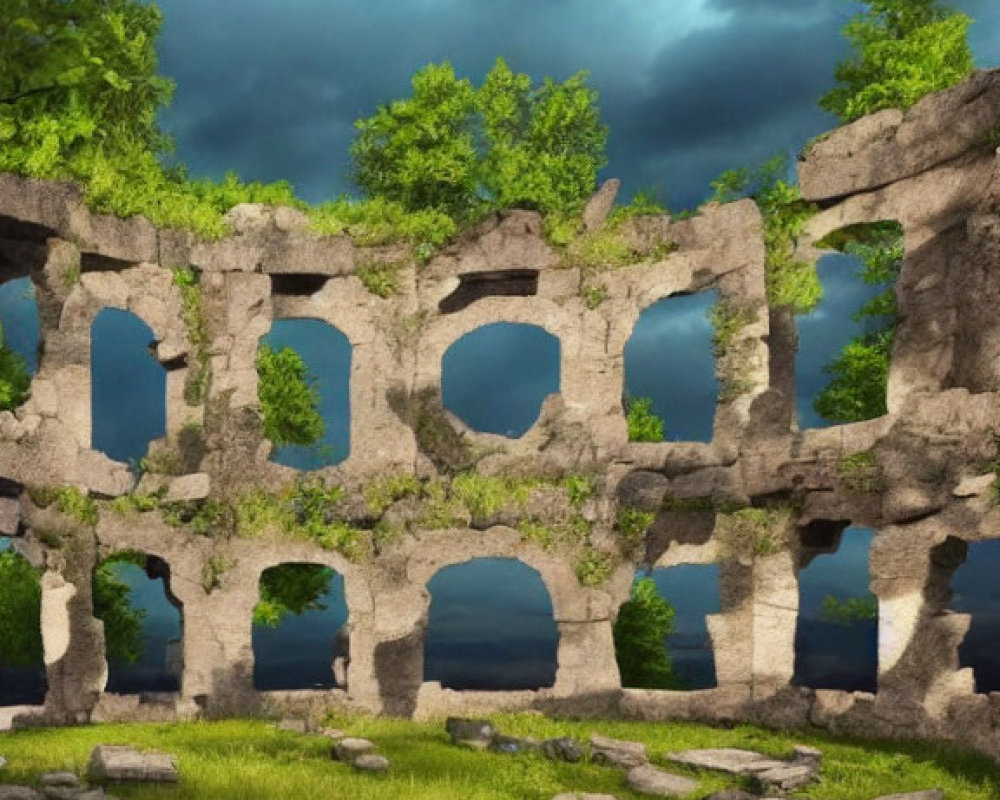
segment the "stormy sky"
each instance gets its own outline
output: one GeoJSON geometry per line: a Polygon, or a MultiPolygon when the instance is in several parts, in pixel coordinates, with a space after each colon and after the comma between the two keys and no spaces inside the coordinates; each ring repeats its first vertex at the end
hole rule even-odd
{"type": "MultiPolygon", "coordinates": [[[[626,198],[639,189],[657,187],[672,210],[695,205],[708,193],[708,182],[724,169],[760,160],[780,150],[796,151],[808,138],[833,126],[834,120],[816,107],[816,99],[831,87],[834,64],[848,52],[839,29],[861,6],[848,0],[283,0],[157,0],[166,17],[159,45],[161,72],[177,81],[176,95],[162,122],[176,137],[179,155],[195,175],[219,176],[230,168],[249,180],[289,179],[304,198],[314,201],[354,191],[347,177],[354,120],[371,115],[380,103],[408,95],[411,74],[428,63],[449,60],[458,72],[478,85],[498,55],[539,82],[545,75],[560,80],[585,69],[598,92],[604,121],[609,127],[608,164],[601,175],[622,177],[626,198]]],[[[978,67],[1000,66],[1000,5],[993,0],[956,0],[950,4],[975,19],[970,36],[978,67]]]]}

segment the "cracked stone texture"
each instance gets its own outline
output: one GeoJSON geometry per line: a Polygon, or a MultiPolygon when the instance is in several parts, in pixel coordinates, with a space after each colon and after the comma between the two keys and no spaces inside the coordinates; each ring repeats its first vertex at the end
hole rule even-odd
{"type": "MultiPolygon", "coordinates": [[[[896,293],[901,316],[888,376],[887,415],[875,420],[799,432],[794,419],[795,319],[766,305],[763,222],[752,200],[707,205],[687,220],[643,216],[623,224],[621,233],[639,253],[674,252],[642,264],[587,274],[544,241],[539,214],[517,209],[492,215],[420,267],[404,246],[360,247],[345,236],[315,236],[301,211],[244,205],[230,211],[231,236],[206,244],[183,232],[158,230],[140,216],[122,220],[88,211],[74,187],[0,174],[0,281],[28,275],[36,288],[44,345],[29,401],[0,417],[0,530],[18,535],[17,548],[42,569],[43,641],[50,689],[42,708],[3,709],[2,725],[86,722],[90,719],[189,718],[254,712],[316,720],[330,707],[423,717],[509,710],[817,726],[845,734],[956,739],[1000,759],[1000,695],[975,695],[972,671],[960,669],[957,655],[969,615],[946,613],[950,580],[973,542],[996,537],[1000,519],[987,466],[997,457],[993,432],[1000,429],[1000,215],[1000,159],[982,137],[1000,122],[1000,70],[924,99],[906,113],[882,112],[831,132],[798,163],[804,196],[822,203],[799,244],[802,257],[817,257],[816,242],[844,226],[894,219],[903,225],[906,254],[896,293]],[[440,476],[441,456],[418,431],[418,410],[440,406],[441,356],[463,334],[498,321],[541,325],[560,340],[560,393],[545,399],[537,423],[519,440],[478,433],[440,413],[440,437],[462,453],[475,452],[481,474],[522,472],[559,479],[572,472],[593,472],[602,480],[585,512],[597,548],[621,553],[613,525],[618,505],[638,506],[657,515],[646,536],[599,587],[582,587],[573,572],[579,548],[545,550],[520,538],[515,507],[436,531],[414,530],[355,562],[268,528],[256,540],[200,535],[166,525],[156,511],[124,516],[105,512],[94,529],[32,504],[25,486],[77,486],[102,499],[131,491],[131,471],[90,448],[90,325],[109,306],[137,313],[154,331],[153,355],[167,367],[167,435],[151,449],[161,455],[179,454],[183,432],[200,425],[199,450],[180,459],[185,475],[146,475],[142,488],[170,487],[171,497],[230,501],[253,489],[282,490],[297,472],[271,462],[260,424],[255,359],[259,340],[278,318],[314,317],[340,329],[351,342],[351,454],[313,477],[343,486],[345,518],[370,524],[363,489],[378,475],[440,476]],[[482,557],[517,557],[539,573],[551,597],[560,635],[555,686],[535,692],[454,692],[423,680],[423,643],[429,603],[426,584],[440,568],[482,557]],[[715,368],[720,379],[744,377],[747,391],[716,406],[712,442],[629,443],[622,409],[623,349],[642,310],[666,296],[715,289],[723,299],[753,304],[756,314],[715,368]],[[879,691],[875,695],[792,687],[798,573],[821,548],[802,546],[803,531],[848,523],[877,528],[871,554],[871,587],[879,602],[879,691]],[[669,566],[719,563],[721,611],[708,617],[718,687],[689,693],[621,689],[610,632],[638,565],[669,566]],[[328,691],[255,692],[250,621],[262,570],[290,561],[328,565],[344,576],[351,658],[337,667],[346,684],[328,691]],[[169,570],[170,597],[184,612],[181,691],[151,704],[107,695],[102,625],[92,617],[91,573],[99,558],[130,548],[157,557],[169,570]],[[767,556],[725,548],[727,525],[712,503],[794,506],[782,550],[767,556]],[[199,271],[212,379],[204,402],[188,405],[183,392],[194,354],[171,269],[183,264],[199,271]],[[442,312],[439,305],[471,274],[475,287],[502,287],[510,270],[538,277],[535,294],[479,291],[461,311],[442,312]],[[399,294],[383,299],[367,293],[356,271],[381,262],[399,263],[399,294]],[[863,487],[842,471],[845,458],[867,452],[877,470],[863,487]],[[581,282],[605,289],[607,299],[591,310],[580,293],[581,282]],[[702,503],[696,511],[663,506],[666,499],[702,503]]],[[[384,517],[403,526],[414,520],[413,500],[401,500],[384,517]]],[[[564,519],[568,511],[542,492],[531,511],[564,519]]],[[[595,225],[613,189],[610,183],[589,204],[595,225]]]]}

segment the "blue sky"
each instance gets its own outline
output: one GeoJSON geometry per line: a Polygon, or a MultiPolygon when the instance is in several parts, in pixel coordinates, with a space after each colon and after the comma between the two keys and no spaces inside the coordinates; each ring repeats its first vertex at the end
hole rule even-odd
{"type": "MultiPolygon", "coordinates": [[[[426,63],[450,60],[459,74],[478,82],[501,54],[514,70],[561,80],[583,69],[600,93],[603,119],[611,128],[605,177],[622,177],[624,195],[656,185],[674,210],[696,204],[708,192],[708,182],[722,170],[759,160],[783,149],[795,152],[808,138],[833,126],[834,120],[816,107],[815,100],[832,86],[834,64],[848,52],[839,28],[862,6],[847,0],[390,0],[159,0],[166,19],[160,41],[161,72],[177,81],[177,94],[162,120],[177,139],[178,153],[196,175],[219,176],[229,168],[252,180],[290,179],[303,196],[314,201],[352,190],[347,178],[354,119],[371,115],[380,103],[409,94],[409,77],[426,63]]],[[[992,0],[960,0],[951,4],[976,19],[970,37],[979,67],[1000,66],[1000,5],[992,0]]]]}

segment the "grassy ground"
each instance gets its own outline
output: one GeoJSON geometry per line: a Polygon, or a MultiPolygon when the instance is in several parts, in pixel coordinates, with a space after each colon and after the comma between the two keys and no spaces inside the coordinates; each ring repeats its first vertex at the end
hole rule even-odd
{"type": "MultiPolygon", "coordinates": [[[[268,722],[252,720],[166,725],[101,725],[64,729],[18,731],[0,734],[0,752],[10,761],[0,777],[6,783],[29,783],[42,771],[67,768],[82,774],[91,749],[98,743],[116,743],[164,750],[177,756],[182,780],[179,786],[116,786],[112,792],[122,798],[170,798],[174,800],[246,800],[315,797],[342,797],[357,800],[454,800],[548,800],[561,791],[607,792],[624,800],[640,797],[628,791],[622,772],[590,764],[574,765],[550,762],[538,755],[511,756],[470,751],[449,744],[442,724],[356,717],[331,718],[330,724],[374,741],[393,764],[388,776],[361,775],[328,758],[330,740],[278,731],[268,722]]],[[[747,725],[724,731],[690,724],[607,721],[572,722],[525,715],[495,716],[494,723],[505,733],[543,738],[567,735],[584,739],[594,730],[610,736],[645,741],[655,763],[669,750],[697,747],[742,746],[778,756],[787,756],[793,743],[811,743],[824,751],[822,782],[795,796],[831,800],[865,800],[887,793],[942,787],[948,800],[989,800],[1000,797],[1000,774],[990,760],[951,747],[914,743],[857,742],[818,735],[801,736],[770,732],[747,725]]],[[[695,798],[739,783],[723,776],[702,775],[695,798]]]]}

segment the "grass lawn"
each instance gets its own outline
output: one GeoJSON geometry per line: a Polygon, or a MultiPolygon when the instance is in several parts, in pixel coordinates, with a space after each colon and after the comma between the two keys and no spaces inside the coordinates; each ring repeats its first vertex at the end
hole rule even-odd
{"type": "MultiPolygon", "coordinates": [[[[402,798],[418,800],[548,800],[561,791],[607,792],[624,800],[641,797],[629,791],[622,773],[612,768],[551,762],[538,755],[505,755],[475,752],[450,745],[441,722],[413,722],[391,719],[335,716],[328,723],[353,735],[372,739],[393,764],[388,776],[366,776],[328,758],[330,741],[321,737],[278,731],[271,723],[255,720],[176,724],[108,725],[17,731],[0,734],[0,753],[10,762],[0,776],[3,783],[30,783],[42,770],[69,769],[82,774],[92,747],[103,742],[163,750],[177,756],[182,782],[177,786],[116,786],[111,791],[121,798],[171,798],[175,800],[267,800],[320,797],[383,800],[402,798]]],[[[746,726],[723,730],[685,723],[551,720],[531,715],[501,715],[492,717],[499,730],[507,734],[545,738],[569,735],[585,740],[591,732],[646,742],[654,763],[670,750],[698,747],[745,747],[777,756],[789,755],[792,743],[812,743],[824,752],[821,782],[794,796],[835,800],[867,800],[883,794],[941,787],[948,800],[992,800],[1000,796],[1000,773],[990,760],[950,746],[900,742],[860,742],[814,734],[797,736],[746,726]]],[[[739,783],[726,776],[703,774],[695,798],[739,783]]],[[[694,774],[677,767],[678,774],[694,774]]]]}

